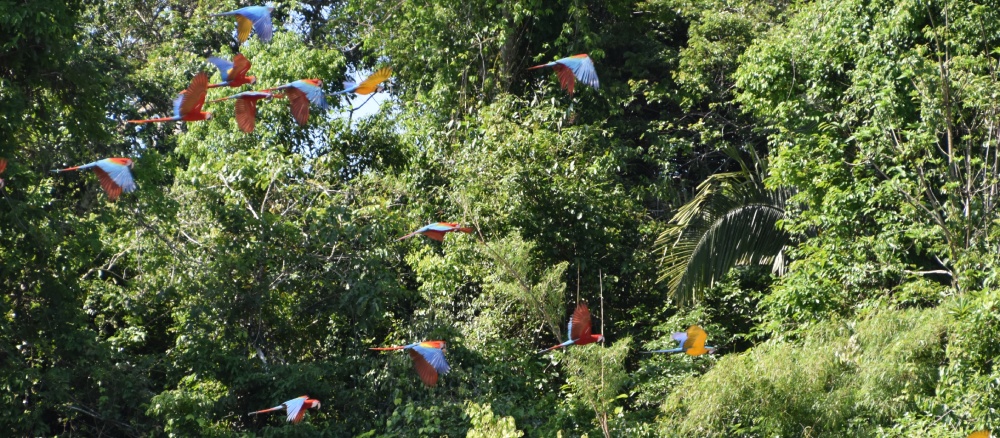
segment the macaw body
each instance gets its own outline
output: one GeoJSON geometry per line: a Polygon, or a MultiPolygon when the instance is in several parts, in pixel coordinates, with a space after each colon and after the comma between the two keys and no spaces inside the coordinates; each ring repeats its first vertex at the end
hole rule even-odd
{"type": "Polygon", "coordinates": [[[226,86],[234,88],[247,84],[256,84],[256,76],[245,76],[251,67],[249,60],[243,54],[238,54],[234,57],[232,62],[218,57],[211,57],[207,60],[217,67],[220,72],[222,82],[217,84],[211,84],[206,88],[213,88],[226,86]]]}
{"type": "Polygon", "coordinates": [[[605,340],[602,334],[593,334],[592,329],[591,316],[588,308],[586,304],[581,302],[577,306],[568,325],[568,330],[569,340],[560,344],[538,351],[539,354],[560,348],[567,347],[571,345],[585,345],[605,340]]]}
{"type": "Polygon", "coordinates": [[[439,375],[448,373],[450,368],[444,357],[443,352],[446,343],[443,341],[425,341],[402,346],[371,348],[369,350],[380,351],[404,350],[409,353],[420,378],[425,385],[429,387],[435,387],[438,380],[439,375]]]}
{"type": "MultiPolygon", "coordinates": [[[[5,171],[7,164],[7,160],[3,158],[0,158],[0,174],[1,174],[5,171]]],[[[0,188],[3,188],[5,185],[5,181],[2,179],[0,179],[0,188]]]]}
{"type": "Polygon", "coordinates": [[[312,399],[305,395],[300,397],[287,401],[278,406],[272,408],[251,412],[247,415],[253,415],[285,409],[287,414],[287,421],[297,424],[303,419],[306,410],[313,408],[320,409],[320,400],[312,399]]]}
{"type": "Polygon", "coordinates": [[[264,99],[270,99],[275,96],[270,92],[247,91],[223,98],[214,100],[208,103],[212,103],[232,99],[236,99],[235,108],[235,115],[239,128],[248,134],[254,130],[257,111],[256,101],[264,99]]]}
{"type": "Polygon", "coordinates": [[[322,88],[322,81],[318,79],[304,79],[262,91],[269,92],[282,91],[283,95],[275,94],[274,97],[287,97],[290,103],[293,117],[300,126],[305,126],[308,121],[310,102],[316,104],[323,110],[327,110],[328,106],[322,88]]]}
{"type": "Polygon", "coordinates": [[[126,158],[108,158],[105,159],[74,167],[52,170],[52,172],[57,173],[79,170],[92,169],[97,174],[102,187],[110,200],[114,201],[119,197],[122,192],[128,193],[134,191],[137,187],[132,177],[131,170],[134,166],[133,160],[126,158]]]}
{"type": "Polygon", "coordinates": [[[360,83],[348,82],[344,82],[344,89],[333,94],[338,94],[355,93],[359,95],[366,95],[378,91],[382,91],[383,87],[382,82],[386,81],[391,75],[392,69],[387,67],[377,71],[360,83]]]}
{"type": "Polygon", "coordinates": [[[248,39],[251,29],[255,31],[261,41],[266,43],[271,40],[273,31],[271,13],[275,8],[264,6],[249,6],[235,10],[211,15],[214,16],[235,16],[237,21],[237,38],[240,44],[244,43],[248,39]]]}
{"type": "Polygon", "coordinates": [[[529,70],[547,67],[553,67],[559,78],[562,88],[568,91],[571,96],[574,94],[575,82],[578,78],[582,83],[599,90],[599,81],[592,61],[587,54],[578,54],[545,64],[530,67],[529,70]]]}
{"type": "Polygon", "coordinates": [[[460,227],[458,223],[436,222],[422,227],[413,232],[396,239],[399,240],[403,240],[411,237],[417,234],[421,234],[438,241],[443,241],[445,234],[451,232],[456,232],[471,233],[474,231],[469,227],[460,227]]]}
{"type": "Polygon", "coordinates": [[[688,328],[686,332],[676,332],[671,335],[672,339],[680,343],[680,347],[671,349],[650,351],[645,353],[678,353],[682,352],[692,356],[697,356],[709,353],[714,353],[717,347],[706,346],[707,334],[699,325],[693,325],[688,328]]]}
{"type": "Polygon", "coordinates": [[[129,120],[126,122],[139,124],[148,123],[176,121],[183,121],[187,122],[194,121],[210,120],[213,117],[211,113],[202,111],[207,92],[208,82],[208,78],[206,72],[199,72],[192,80],[188,88],[182,91],[174,101],[174,117],[159,118],[143,120],[129,120]]]}

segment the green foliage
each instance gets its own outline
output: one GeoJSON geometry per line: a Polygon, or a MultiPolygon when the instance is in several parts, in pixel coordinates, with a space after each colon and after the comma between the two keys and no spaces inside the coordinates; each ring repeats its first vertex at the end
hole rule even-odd
{"type": "Polygon", "coordinates": [[[746,354],[725,356],[704,376],[689,379],[672,393],[663,406],[660,429],[665,436],[839,436],[846,433],[855,436],[876,436],[877,428],[891,425],[895,417],[915,408],[920,397],[934,394],[939,367],[944,359],[942,340],[946,327],[943,311],[935,309],[883,312],[858,321],[834,321],[815,326],[803,335],[800,343],[773,341],[759,345],[746,354]]]}
{"type": "Polygon", "coordinates": [[[466,435],[467,438],[488,438],[492,437],[505,438],[518,438],[524,436],[524,433],[516,428],[515,422],[512,417],[496,417],[488,403],[482,405],[470,402],[466,406],[466,413],[470,418],[472,423],[472,427],[466,435]]]}

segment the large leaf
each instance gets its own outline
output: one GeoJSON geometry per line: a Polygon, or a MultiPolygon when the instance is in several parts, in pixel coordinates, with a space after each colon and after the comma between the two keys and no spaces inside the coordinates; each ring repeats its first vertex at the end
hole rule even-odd
{"type": "Polygon", "coordinates": [[[780,264],[782,250],[789,240],[788,234],[778,227],[778,222],[785,217],[785,204],[790,192],[786,190],[768,190],[745,171],[713,175],[699,186],[697,195],[680,209],[671,220],[672,226],[659,236],[656,243],[657,251],[661,252],[659,281],[666,281],[674,298],[681,302],[694,301],[696,292],[711,286],[725,276],[734,266],[743,265],[780,264]]]}

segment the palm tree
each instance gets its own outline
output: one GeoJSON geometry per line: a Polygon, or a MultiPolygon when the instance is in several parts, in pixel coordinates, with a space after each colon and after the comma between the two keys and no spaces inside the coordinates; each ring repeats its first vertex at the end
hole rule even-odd
{"type": "Polygon", "coordinates": [[[737,158],[743,169],[739,171],[712,175],[698,186],[696,196],[678,210],[670,222],[670,226],[658,238],[655,245],[656,251],[660,253],[660,273],[658,281],[667,281],[670,295],[680,303],[695,301],[697,291],[702,291],[723,278],[733,267],[741,265],[772,265],[775,271],[781,275],[784,267],[783,250],[789,242],[789,234],[778,227],[778,222],[786,216],[786,201],[794,192],[789,189],[770,190],[765,187],[759,175],[766,174],[764,161],[754,156],[755,169],[751,170],[735,153],[727,151],[731,157],[737,158]]]}

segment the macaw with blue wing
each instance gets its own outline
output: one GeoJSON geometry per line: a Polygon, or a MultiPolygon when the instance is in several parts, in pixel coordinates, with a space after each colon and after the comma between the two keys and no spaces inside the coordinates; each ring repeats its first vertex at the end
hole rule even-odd
{"type": "Polygon", "coordinates": [[[211,113],[202,111],[207,93],[208,81],[208,75],[204,72],[199,72],[192,80],[188,88],[180,93],[174,101],[174,117],[168,117],[143,120],[129,120],[126,122],[140,124],[149,123],[175,121],[196,121],[209,120],[213,117],[211,113]]]}
{"type": "Polygon", "coordinates": [[[422,227],[413,232],[412,232],[397,239],[398,240],[403,240],[418,234],[422,234],[434,240],[443,241],[445,234],[451,232],[456,232],[471,233],[474,231],[469,227],[460,227],[458,223],[437,222],[422,227]]]}
{"type": "Polygon", "coordinates": [[[578,78],[582,83],[599,90],[599,81],[592,61],[587,54],[580,54],[564,58],[545,64],[530,67],[529,70],[552,66],[555,70],[560,81],[562,88],[568,91],[571,96],[574,94],[575,82],[578,78]]]}
{"type": "Polygon", "coordinates": [[[218,68],[222,81],[221,83],[208,85],[207,88],[226,87],[236,88],[246,84],[256,84],[256,77],[246,75],[251,67],[249,60],[243,54],[237,54],[231,62],[227,60],[217,57],[211,57],[207,60],[218,68]]]}
{"type": "Polygon", "coordinates": [[[604,341],[603,335],[599,334],[593,334],[592,329],[591,316],[586,303],[580,302],[577,306],[568,325],[568,332],[569,340],[557,345],[538,351],[538,355],[555,349],[566,347],[573,345],[585,345],[604,341]]]}
{"type": "Polygon", "coordinates": [[[127,158],[109,158],[89,163],[84,165],[62,169],[51,170],[54,173],[58,173],[70,171],[92,169],[97,174],[102,187],[110,200],[115,201],[122,192],[128,193],[134,191],[137,187],[132,177],[131,170],[134,166],[133,160],[127,158]]]}
{"type": "Polygon", "coordinates": [[[319,409],[321,405],[320,400],[312,399],[305,395],[300,397],[287,401],[278,406],[272,408],[251,412],[247,415],[253,415],[280,410],[286,410],[287,417],[287,421],[297,425],[303,418],[306,410],[313,408],[319,409]]]}
{"type": "Polygon", "coordinates": [[[283,95],[275,94],[274,97],[287,97],[289,100],[293,117],[300,126],[304,126],[308,123],[309,109],[310,102],[316,104],[323,110],[328,110],[328,105],[321,87],[323,83],[320,79],[304,79],[262,91],[269,92],[282,91],[283,95]]]}
{"type": "Polygon", "coordinates": [[[402,346],[371,348],[369,350],[382,351],[404,350],[408,352],[412,359],[417,372],[420,378],[426,386],[431,387],[436,386],[439,375],[448,373],[450,368],[444,357],[443,353],[446,343],[443,341],[425,341],[402,346]]]}
{"type": "Polygon", "coordinates": [[[273,94],[268,92],[246,91],[237,94],[211,101],[209,103],[217,102],[232,99],[236,99],[235,108],[235,115],[239,128],[244,132],[249,133],[254,130],[257,113],[257,100],[268,99],[273,98],[273,94]]]}
{"type": "Polygon", "coordinates": [[[240,44],[244,43],[249,37],[251,29],[255,31],[259,39],[265,43],[270,42],[273,33],[271,14],[275,8],[264,6],[249,6],[234,10],[211,15],[214,16],[235,16],[237,21],[237,39],[240,44]]]}
{"type": "Polygon", "coordinates": [[[692,356],[698,356],[706,353],[713,354],[717,347],[706,346],[707,334],[699,325],[693,325],[688,328],[686,332],[676,332],[671,335],[672,339],[680,343],[679,347],[671,349],[650,351],[645,353],[678,353],[682,352],[692,356]]]}

